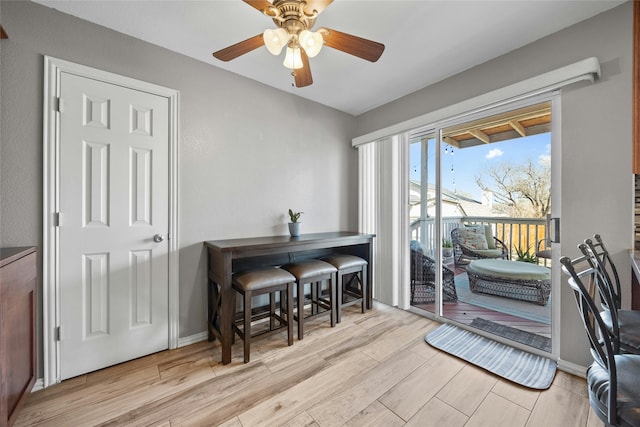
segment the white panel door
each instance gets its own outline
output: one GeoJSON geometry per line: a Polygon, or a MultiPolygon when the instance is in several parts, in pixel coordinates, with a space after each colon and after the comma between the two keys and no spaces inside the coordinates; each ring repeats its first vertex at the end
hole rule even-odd
{"type": "Polygon", "coordinates": [[[59,160],[60,218],[59,234],[60,308],[60,379],[65,379],[168,348],[168,211],[169,102],[167,98],[63,72],[60,78],[60,156],[59,160]]]}

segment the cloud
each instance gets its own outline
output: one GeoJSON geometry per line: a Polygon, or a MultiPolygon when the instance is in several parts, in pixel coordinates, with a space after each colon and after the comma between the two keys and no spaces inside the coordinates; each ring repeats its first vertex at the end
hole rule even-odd
{"type": "Polygon", "coordinates": [[[486,159],[491,159],[493,158],[502,156],[504,153],[503,151],[497,148],[490,150],[485,156],[486,159]]]}
{"type": "Polygon", "coordinates": [[[541,154],[538,159],[540,164],[550,164],[551,160],[551,155],[547,154],[541,154]]]}

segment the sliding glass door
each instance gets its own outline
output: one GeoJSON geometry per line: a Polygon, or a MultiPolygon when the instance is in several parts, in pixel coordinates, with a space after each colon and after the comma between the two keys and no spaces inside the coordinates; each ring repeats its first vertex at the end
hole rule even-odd
{"type": "Polygon", "coordinates": [[[419,132],[410,137],[409,199],[410,243],[410,274],[411,280],[410,305],[435,314],[440,314],[436,309],[438,289],[435,285],[436,281],[436,264],[437,258],[436,229],[438,225],[436,221],[436,141],[433,132],[419,132]]]}
{"type": "Polygon", "coordinates": [[[417,130],[410,135],[410,185],[409,206],[410,236],[411,306],[443,318],[547,352],[551,352],[551,274],[549,258],[548,219],[551,213],[551,101],[530,104],[516,104],[440,123],[428,129],[417,130]]]}

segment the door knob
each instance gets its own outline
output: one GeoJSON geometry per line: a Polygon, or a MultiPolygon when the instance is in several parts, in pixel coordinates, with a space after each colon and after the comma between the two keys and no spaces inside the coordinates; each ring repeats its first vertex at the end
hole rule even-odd
{"type": "Polygon", "coordinates": [[[164,237],[160,234],[157,234],[153,236],[153,241],[157,243],[163,242],[164,241],[164,237]]]}

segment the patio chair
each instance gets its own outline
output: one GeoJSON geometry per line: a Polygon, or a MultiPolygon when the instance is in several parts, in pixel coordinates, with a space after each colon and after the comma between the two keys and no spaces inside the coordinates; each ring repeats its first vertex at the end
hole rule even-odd
{"type": "MultiPolygon", "coordinates": [[[[411,305],[420,304],[427,304],[435,302],[435,277],[436,273],[435,260],[424,254],[419,242],[412,240],[410,249],[411,267],[410,274],[411,282],[410,286],[411,294],[411,305]]],[[[448,302],[453,302],[458,300],[454,278],[454,273],[446,267],[442,266],[443,297],[443,301],[448,302]]]]}
{"type": "Polygon", "coordinates": [[[535,253],[537,258],[548,259],[552,259],[552,252],[550,239],[546,238],[538,240],[536,247],[536,253],[535,253]]]}
{"type": "Polygon", "coordinates": [[[473,226],[465,226],[451,230],[451,238],[454,249],[454,262],[456,266],[463,264],[468,264],[471,260],[480,259],[493,258],[510,259],[506,245],[499,239],[494,236],[490,225],[475,225],[473,226]]]}
{"type": "MultiPolygon", "coordinates": [[[[617,351],[619,347],[618,336],[610,331],[609,327],[605,323],[591,293],[586,286],[584,282],[588,280],[588,285],[591,289],[593,282],[601,281],[601,272],[590,266],[585,270],[577,271],[575,266],[583,263],[586,256],[573,260],[565,256],[560,259],[564,272],[570,276],[568,282],[573,290],[579,313],[585,329],[594,361],[587,370],[587,382],[590,405],[598,418],[608,426],[640,426],[640,383],[637,379],[640,375],[640,355],[630,354],[621,354],[617,351]]],[[[605,295],[606,302],[612,304],[610,297],[605,295]]]]}
{"type": "Polygon", "coordinates": [[[549,236],[550,220],[550,215],[547,215],[545,231],[545,237],[537,241],[536,246],[536,250],[535,248],[537,258],[550,259],[552,258],[551,240],[549,236]]]}

